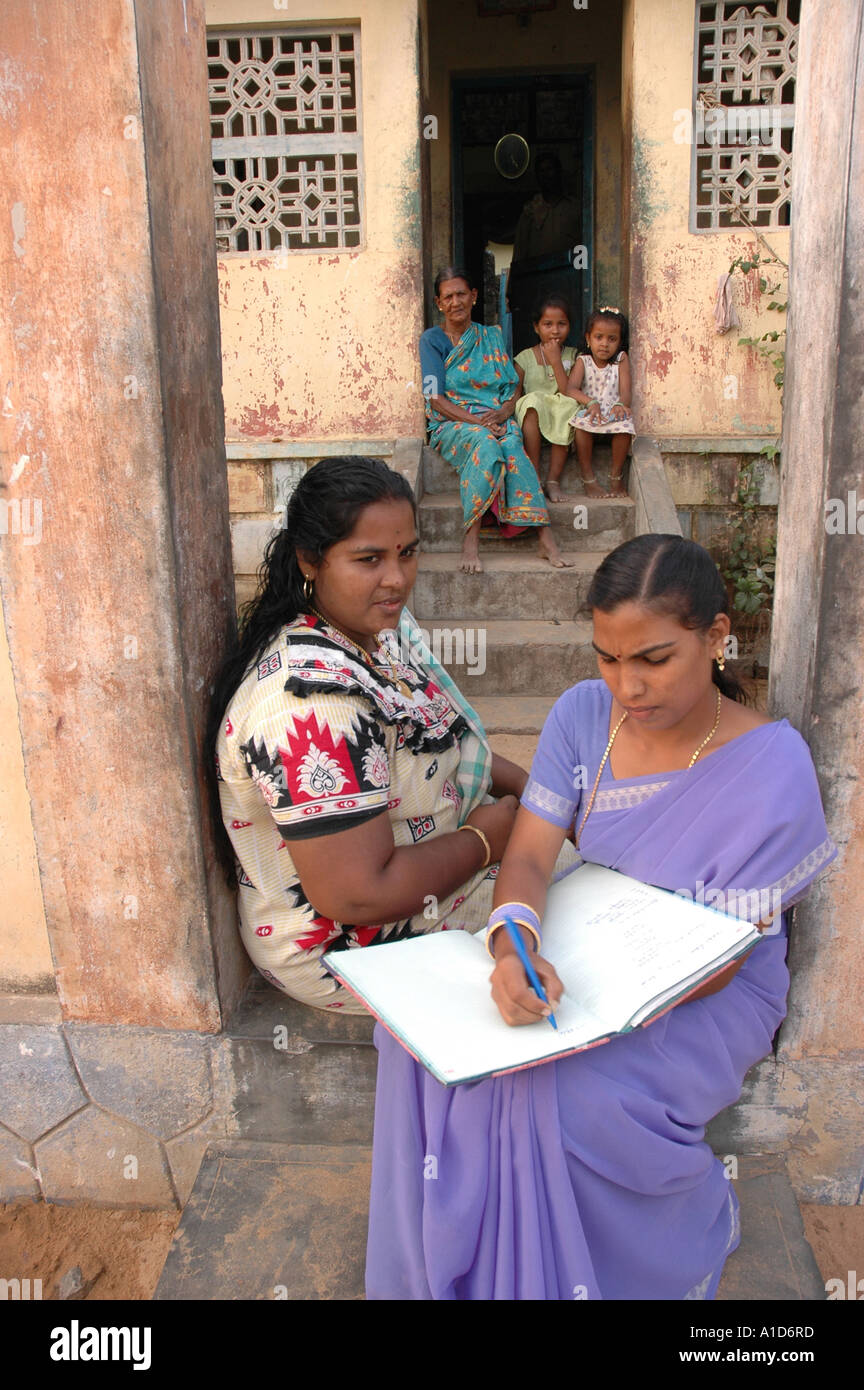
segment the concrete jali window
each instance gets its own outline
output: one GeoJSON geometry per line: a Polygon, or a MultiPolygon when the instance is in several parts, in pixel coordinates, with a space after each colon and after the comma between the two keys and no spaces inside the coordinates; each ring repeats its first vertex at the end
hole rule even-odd
{"type": "Polygon", "coordinates": [[[362,141],[360,118],[360,74],[359,29],[347,26],[322,32],[302,30],[208,30],[207,47],[217,242],[219,253],[314,251],[360,247],[362,234],[361,209],[362,141]]]}
{"type": "Polygon", "coordinates": [[[691,231],[718,230],[744,225],[772,229],[789,224],[791,166],[795,81],[800,0],[761,0],[757,3],[709,3],[699,0],[696,5],[694,96],[692,135],[691,231]]]}

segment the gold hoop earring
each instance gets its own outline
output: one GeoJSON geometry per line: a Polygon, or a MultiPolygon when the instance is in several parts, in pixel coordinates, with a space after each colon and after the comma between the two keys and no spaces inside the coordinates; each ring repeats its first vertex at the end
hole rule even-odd
{"type": "Polygon", "coordinates": [[[722,673],[725,669],[725,655],[722,649],[717,655],[715,659],[719,669],[722,673]]]}
{"type": "Polygon", "coordinates": [[[304,601],[309,602],[311,601],[313,593],[313,584],[310,576],[304,574],[303,589],[303,593],[304,601]]]}

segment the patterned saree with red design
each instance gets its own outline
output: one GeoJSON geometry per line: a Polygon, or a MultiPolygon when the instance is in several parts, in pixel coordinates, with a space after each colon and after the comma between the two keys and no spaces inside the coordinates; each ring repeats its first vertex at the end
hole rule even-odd
{"type": "Polygon", "coordinates": [[[320,960],[325,951],[351,948],[442,929],[480,930],[488,915],[496,866],[476,874],[455,893],[406,920],[361,927],[320,916],[305,896],[291,856],[292,841],[344,831],[382,813],[388,815],[396,847],[458,829],[462,797],[458,783],[461,739],[469,732],[465,719],[408,646],[396,660],[390,648],[380,650],[381,670],[369,668],[352,645],[316,617],[302,615],[280,630],[258,664],[246,676],[228,706],[217,743],[217,771],[223,818],[237,857],[242,942],[259,971],[281,990],[306,1004],[361,1013],[364,1008],[328,974],[320,960]],[[407,695],[390,679],[390,672],[411,691],[407,695]]]}

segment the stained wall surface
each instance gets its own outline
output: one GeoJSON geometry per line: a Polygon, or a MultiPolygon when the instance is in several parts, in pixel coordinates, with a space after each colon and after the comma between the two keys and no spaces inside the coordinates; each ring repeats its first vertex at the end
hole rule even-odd
{"type": "MultiPolygon", "coordinates": [[[[39,507],[39,543],[19,534],[5,536],[0,555],[4,616],[18,705],[18,724],[58,993],[65,1019],[214,1030],[245,983],[248,968],[237,939],[233,897],[217,875],[205,807],[201,751],[207,688],[234,626],[223,423],[219,391],[215,248],[209,198],[209,140],[203,76],[204,32],[201,0],[105,3],[90,15],[57,0],[15,0],[3,17],[8,79],[0,156],[0,204],[8,241],[0,267],[4,521],[11,505],[39,507]],[[112,54],[111,80],[93,63],[93,52],[112,54]],[[165,137],[172,121],[184,138],[165,137]]],[[[21,942],[19,966],[31,981],[44,967],[21,942]]]]}
{"type": "MultiPolygon", "coordinates": [[[[0,611],[0,812],[0,858],[3,880],[3,900],[0,920],[0,993],[54,992],[54,971],[44,913],[29,800],[24,772],[16,698],[4,622],[0,611]]],[[[36,534],[34,529],[29,537],[6,534],[3,545],[34,543],[36,534]]]]}
{"type": "Polygon", "coordinates": [[[291,251],[281,255],[228,253],[218,258],[226,431],[228,440],[356,439],[420,434],[424,422],[416,344],[422,328],[417,0],[309,0],[276,7],[271,0],[207,0],[207,28],[327,29],[341,21],[360,23],[363,160],[363,240],[359,249],[335,252],[291,251]]]}
{"type": "MultiPolygon", "coordinates": [[[[734,276],[734,295],[741,327],[721,335],[716,332],[713,312],[718,278],[735,258],[757,248],[751,231],[689,232],[691,145],[685,141],[682,116],[693,107],[694,7],[690,0],[625,0],[624,102],[631,121],[627,133],[626,198],[630,211],[629,305],[632,319],[632,362],[634,374],[634,412],[640,433],[661,436],[779,436],[780,403],[772,372],[753,349],[739,346],[738,337],[754,337],[782,327],[782,316],[766,308],[771,295],[759,296],[758,272],[734,276]]],[[[785,262],[789,260],[789,231],[783,228],[767,233],[766,240],[785,262]]]]}

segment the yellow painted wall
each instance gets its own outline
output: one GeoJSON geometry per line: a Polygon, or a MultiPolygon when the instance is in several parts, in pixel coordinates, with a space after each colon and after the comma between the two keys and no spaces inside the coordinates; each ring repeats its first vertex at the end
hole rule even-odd
{"type": "MultiPolygon", "coordinates": [[[[691,0],[627,0],[575,10],[563,2],[521,28],[514,17],[479,18],[475,4],[441,0],[429,5],[424,59],[430,90],[422,99],[417,67],[418,0],[288,0],[285,11],[268,0],[207,0],[209,26],[278,26],[358,20],[361,26],[365,209],[363,250],[338,253],[221,256],[219,266],[226,428],[229,439],[390,438],[421,433],[424,425],[415,345],[423,326],[420,163],[419,146],[428,157],[430,190],[425,255],[427,275],[451,257],[450,82],[452,75],[594,68],[596,109],[595,194],[595,288],[597,300],[621,303],[631,314],[637,424],[642,433],[661,435],[776,435],[781,412],[772,369],[736,341],[778,326],[779,317],[760,304],[755,275],[734,280],[741,327],[717,336],[712,318],[717,276],[754,243],[749,232],[689,233],[690,146],[674,142],[675,112],[692,104],[694,8],[691,0]],[[437,139],[420,142],[420,116],[438,117],[437,139]]],[[[788,260],[788,231],[768,235],[780,255],[788,260]]]]}
{"type": "Polygon", "coordinates": [[[0,914],[0,992],[54,992],[54,971],[44,914],[31,817],[30,799],[26,786],[18,720],[18,710],[4,620],[0,611],[0,810],[0,863],[2,867],[3,899],[0,914]]]}
{"type": "MultiPolygon", "coordinates": [[[[718,277],[736,257],[754,246],[753,234],[746,231],[689,233],[690,145],[675,142],[676,110],[692,108],[694,11],[692,0],[628,0],[625,22],[625,109],[632,109],[630,168],[631,243],[630,292],[635,415],[640,433],[664,436],[780,434],[780,402],[772,371],[752,349],[737,346],[739,336],[757,336],[782,326],[782,315],[767,311],[768,295],[760,301],[756,272],[744,279],[736,272],[734,293],[741,326],[721,336],[715,332],[713,310],[718,277]]],[[[767,232],[767,239],[786,262],[789,254],[789,229],[767,232]]]]}
{"type": "Polygon", "coordinates": [[[339,253],[291,252],[284,256],[231,254],[219,258],[219,275],[226,431],[228,439],[354,439],[419,435],[425,426],[416,343],[423,328],[420,231],[417,0],[288,0],[286,9],[274,7],[273,0],[207,0],[207,26],[249,28],[360,22],[363,155],[363,248],[339,253]]]}
{"type": "MultiPolygon", "coordinates": [[[[476,4],[457,0],[432,0],[428,7],[430,91],[428,111],[438,117],[438,139],[431,142],[431,212],[433,269],[451,259],[451,76],[468,74],[561,72],[593,66],[595,82],[595,289],[602,303],[620,295],[623,258],[620,191],[621,179],[620,57],[621,3],[607,0],[577,11],[565,0],[552,11],[536,12],[523,28],[514,15],[480,18],[476,4]]],[[[533,186],[526,190],[526,201],[533,195],[533,186]]]]}

